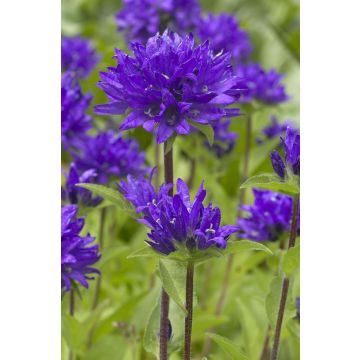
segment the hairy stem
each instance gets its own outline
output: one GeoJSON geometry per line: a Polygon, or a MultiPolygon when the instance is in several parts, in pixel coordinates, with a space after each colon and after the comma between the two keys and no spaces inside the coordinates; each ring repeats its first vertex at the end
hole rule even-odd
{"type": "MultiPolygon", "coordinates": [[[[70,316],[74,316],[75,310],[75,292],[72,284],[69,295],[69,312],[70,316]]],[[[74,355],[72,351],[71,350],[69,351],[68,360],[72,360],[74,359],[74,355]]]]}
{"type": "Polygon", "coordinates": [[[156,170],[154,174],[154,186],[156,191],[160,190],[159,189],[160,184],[159,180],[160,168],[160,146],[155,140],[155,162],[156,170]]]}
{"type": "Polygon", "coordinates": [[[193,287],[194,269],[194,265],[192,262],[188,262],[187,268],[186,283],[186,305],[187,315],[185,319],[184,345],[184,355],[183,360],[190,360],[191,352],[191,340],[192,324],[193,302],[193,287]]]}
{"type": "MultiPolygon", "coordinates": [[[[289,279],[285,277],[283,280],[280,301],[278,313],[273,344],[271,355],[271,360],[275,360],[277,359],[279,347],[282,324],[286,306],[286,302],[288,294],[289,286],[289,279]]],[[[289,238],[288,249],[289,249],[295,246],[296,237],[297,231],[297,223],[299,207],[299,197],[294,197],[293,200],[292,213],[291,228],[289,238]]]]}
{"type": "MultiPolygon", "coordinates": [[[[165,290],[162,287],[161,298],[160,321],[160,360],[167,360],[167,353],[168,331],[168,327],[169,319],[168,321],[169,307],[169,297],[165,290]]],[[[173,184],[173,153],[172,149],[166,153],[165,151],[166,147],[166,141],[164,147],[164,168],[165,182],[166,184],[170,183],[173,184]]],[[[173,194],[173,188],[169,192],[172,197],[173,194]]]]}

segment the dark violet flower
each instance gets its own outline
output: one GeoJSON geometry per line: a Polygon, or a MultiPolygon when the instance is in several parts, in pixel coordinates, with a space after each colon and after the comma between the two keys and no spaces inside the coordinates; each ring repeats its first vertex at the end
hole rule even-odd
{"type": "Polygon", "coordinates": [[[298,130],[288,125],[285,138],[281,137],[282,145],[284,150],[285,156],[285,160],[281,157],[277,150],[275,150],[271,153],[271,157],[272,165],[274,170],[281,178],[285,178],[286,173],[289,171],[296,175],[300,175],[300,134],[298,130]]]}
{"type": "Polygon", "coordinates": [[[80,233],[84,225],[84,218],[77,218],[77,205],[68,205],[61,208],[61,288],[69,291],[73,285],[72,282],[76,282],[88,289],[88,281],[86,280],[92,279],[88,274],[99,274],[99,271],[91,266],[95,264],[99,260],[100,256],[98,253],[98,245],[88,245],[93,242],[95,238],[89,235],[85,236],[80,236],[80,233]]]}
{"type": "Polygon", "coordinates": [[[232,151],[235,145],[238,135],[237,133],[231,132],[230,133],[229,128],[231,121],[228,119],[221,119],[216,122],[213,126],[214,132],[214,142],[211,147],[206,140],[205,145],[209,148],[215,153],[218,158],[220,158],[232,151]]]}
{"type": "Polygon", "coordinates": [[[197,0],[123,0],[123,7],[116,16],[116,21],[119,32],[124,32],[128,42],[135,41],[145,44],[147,40],[158,32],[162,32],[167,28],[178,33],[183,34],[191,31],[195,29],[199,21],[201,11],[197,0]]]}
{"type": "Polygon", "coordinates": [[[71,163],[68,174],[66,176],[66,183],[62,190],[62,199],[64,202],[68,202],[72,204],[81,204],[85,206],[94,207],[98,205],[102,201],[101,197],[96,196],[94,197],[90,191],[80,187],[76,186],[76,184],[81,183],[93,183],[97,176],[96,170],[92,169],[86,170],[80,175],[75,163],[71,163]]]}
{"type": "Polygon", "coordinates": [[[80,141],[84,138],[86,133],[91,127],[92,120],[91,116],[86,114],[86,111],[89,106],[92,98],[89,94],[85,95],[83,94],[74,74],[74,73],[67,72],[62,75],[61,90],[61,138],[63,147],[68,150],[69,148],[76,147],[80,141]]]}
{"type": "MultiPolygon", "coordinates": [[[[271,116],[271,124],[262,129],[262,134],[264,138],[271,139],[276,137],[280,135],[285,132],[288,126],[292,126],[290,121],[286,121],[285,123],[280,123],[275,116],[271,116]]],[[[259,144],[263,142],[263,139],[259,137],[258,139],[257,137],[257,143],[260,143],[259,144]]]]}
{"type": "Polygon", "coordinates": [[[84,78],[89,75],[89,74],[99,61],[99,57],[96,53],[96,50],[92,47],[91,40],[82,38],[79,36],[75,36],[73,37],[62,37],[61,42],[61,63],[63,71],[70,71],[75,73],[80,78],[84,78]]]}
{"type": "Polygon", "coordinates": [[[92,169],[96,171],[97,176],[94,182],[102,184],[107,184],[112,177],[118,179],[129,174],[137,175],[145,173],[147,170],[144,166],[145,154],[139,150],[139,146],[136,140],[128,138],[123,138],[120,134],[116,134],[111,130],[106,132],[102,132],[93,137],[89,137],[78,147],[79,151],[72,153],[77,167],[80,171],[85,171],[92,169]]]}
{"type": "Polygon", "coordinates": [[[288,95],[286,94],[284,85],[281,82],[283,75],[278,73],[273,69],[267,72],[258,64],[254,63],[250,63],[248,64],[240,64],[237,68],[236,73],[242,80],[238,86],[240,86],[245,89],[243,93],[244,95],[240,100],[243,102],[249,102],[253,100],[257,100],[264,103],[273,104],[283,102],[289,99],[288,95]]]}
{"type": "Polygon", "coordinates": [[[188,254],[200,250],[205,250],[211,247],[226,248],[228,237],[233,233],[238,230],[238,226],[226,226],[220,227],[221,214],[219,208],[215,207],[213,208],[211,203],[205,208],[203,204],[206,193],[202,183],[197,193],[193,202],[191,202],[188,186],[179,178],[176,183],[177,187],[177,193],[172,197],[166,196],[158,206],[159,212],[149,212],[139,221],[148,226],[152,230],[148,234],[149,240],[145,241],[156,250],[167,255],[177,250],[184,251],[188,254]]]}
{"type": "MultiPolygon", "coordinates": [[[[292,197],[268,190],[263,190],[253,189],[254,199],[254,205],[241,205],[241,209],[249,214],[248,218],[238,218],[239,232],[239,237],[256,241],[277,241],[282,235],[290,230],[292,210],[292,197]]],[[[299,228],[299,220],[298,222],[298,230],[299,228]]]]}
{"type": "Polygon", "coordinates": [[[196,47],[192,35],[182,38],[177,34],[166,31],[163,35],[157,35],[149,39],[145,47],[137,42],[131,45],[135,57],[131,57],[116,48],[116,55],[118,63],[116,68],[110,67],[108,72],[100,73],[102,80],[99,85],[108,95],[110,103],[96,106],[95,111],[100,114],[110,115],[123,114],[129,109],[129,113],[120,126],[120,130],[125,130],[141,126],[147,131],[156,133],[158,143],[163,143],[174,134],[186,135],[191,132],[191,122],[202,124],[213,124],[221,118],[239,115],[238,109],[226,109],[226,106],[236,101],[240,92],[235,85],[240,81],[233,73],[230,61],[230,54],[222,54],[214,55],[211,50],[208,41],[196,47]]]}
{"type": "Polygon", "coordinates": [[[209,40],[213,49],[216,53],[223,51],[231,53],[233,60],[237,63],[248,58],[252,51],[251,41],[247,32],[239,27],[239,22],[234,16],[224,13],[216,15],[210,13],[207,18],[200,20],[198,27],[198,35],[201,41],[209,40]]]}

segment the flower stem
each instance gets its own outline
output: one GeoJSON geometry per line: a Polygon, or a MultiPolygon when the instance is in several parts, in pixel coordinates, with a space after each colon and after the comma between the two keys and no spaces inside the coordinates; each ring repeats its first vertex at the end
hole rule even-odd
{"type": "MultiPolygon", "coordinates": [[[[283,319],[285,310],[289,287],[289,279],[285,277],[283,280],[280,301],[276,325],[273,345],[271,355],[271,360],[275,360],[277,359],[279,347],[282,324],[283,319]]],[[[295,246],[296,237],[297,231],[297,223],[299,207],[299,197],[294,197],[293,200],[291,227],[289,238],[288,250],[289,249],[295,246]]]]}
{"type": "MultiPolygon", "coordinates": [[[[72,284],[69,295],[69,313],[73,318],[75,311],[75,292],[72,284]]],[[[74,360],[73,353],[70,349],[69,351],[68,360],[74,360]]]]}
{"type": "Polygon", "coordinates": [[[156,170],[154,174],[154,186],[156,191],[160,190],[159,189],[160,183],[159,183],[160,165],[160,146],[155,140],[155,162],[156,170]]]}
{"type": "Polygon", "coordinates": [[[266,331],[264,342],[262,350],[260,357],[260,360],[267,360],[269,355],[269,343],[270,337],[269,333],[270,331],[270,327],[269,325],[266,331]]]}
{"type": "Polygon", "coordinates": [[[193,302],[193,287],[194,269],[194,265],[192,262],[188,262],[187,268],[186,283],[186,305],[187,315],[185,319],[184,350],[184,355],[183,360],[190,360],[191,352],[191,340],[192,324],[193,302]]]}
{"type": "MultiPolygon", "coordinates": [[[[102,208],[100,212],[100,219],[99,240],[99,248],[100,252],[102,252],[104,245],[104,230],[106,214],[106,208],[102,208]]],[[[101,275],[97,276],[96,281],[94,297],[92,306],[92,310],[95,310],[98,304],[101,286],[101,275]]]]}
{"type": "MultiPolygon", "coordinates": [[[[160,320],[160,360],[167,360],[167,353],[168,331],[168,327],[169,319],[168,321],[169,307],[169,297],[164,288],[162,288],[161,297],[160,320]]],[[[167,146],[165,141],[164,148],[164,168],[165,182],[166,184],[170,183],[173,184],[173,153],[172,149],[167,152],[167,154],[165,150],[167,146]]],[[[169,193],[172,197],[173,193],[173,189],[169,189],[169,193]]]]}

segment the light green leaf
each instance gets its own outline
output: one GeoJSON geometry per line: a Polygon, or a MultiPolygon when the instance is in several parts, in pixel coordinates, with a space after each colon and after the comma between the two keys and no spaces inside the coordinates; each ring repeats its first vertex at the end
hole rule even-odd
{"type": "Polygon", "coordinates": [[[175,133],[165,142],[164,155],[166,155],[170,150],[171,152],[174,143],[177,136],[177,134],[175,133]]]}
{"type": "Polygon", "coordinates": [[[210,125],[199,124],[199,123],[188,120],[189,123],[196,128],[202,133],[206,136],[207,140],[211,147],[212,146],[214,141],[214,131],[212,126],[210,125]]]}
{"type": "Polygon", "coordinates": [[[226,338],[216,334],[212,333],[207,333],[207,337],[208,336],[213,340],[214,340],[217,345],[223,350],[234,360],[249,360],[247,356],[240,350],[234,342],[226,338]]]}
{"type": "Polygon", "coordinates": [[[135,251],[129,255],[128,254],[127,259],[139,257],[151,257],[166,258],[167,256],[155,250],[150,246],[149,246],[142,248],[135,251]]]}
{"type": "Polygon", "coordinates": [[[280,298],[282,287],[283,278],[279,276],[276,276],[273,280],[270,286],[270,291],[265,301],[265,306],[270,325],[273,328],[275,328],[276,321],[279,308],[280,298]]]}
{"type": "Polygon", "coordinates": [[[79,350],[82,346],[84,342],[84,333],[82,329],[82,325],[76,318],[71,316],[65,313],[62,317],[62,334],[67,344],[71,350],[75,352],[79,350]]]}
{"type": "Polygon", "coordinates": [[[257,175],[252,177],[248,179],[242,184],[240,188],[244,189],[245,188],[259,188],[266,189],[282,193],[293,196],[299,195],[300,191],[299,186],[295,181],[291,181],[284,182],[281,178],[274,174],[263,174],[257,175]]]}
{"type": "Polygon", "coordinates": [[[283,270],[287,277],[290,277],[294,272],[300,268],[300,245],[297,245],[297,246],[290,248],[285,255],[283,261],[283,270]]]}
{"type": "Polygon", "coordinates": [[[186,265],[185,263],[163,260],[159,260],[159,270],[160,276],[164,289],[177,305],[183,310],[185,314],[187,313],[186,309],[184,305],[185,304],[186,280],[186,265]]]}
{"type": "Polygon", "coordinates": [[[241,252],[246,251],[261,251],[266,252],[272,255],[273,254],[271,250],[266,246],[258,242],[246,240],[240,240],[236,241],[233,241],[229,243],[224,251],[224,254],[229,254],[241,252]]]}
{"type": "Polygon", "coordinates": [[[151,353],[157,357],[159,353],[159,342],[158,335],[159,331],[160,305],[158,300],[156,304],[152,310],[147,323],[145,330],[143,339],[143,343],[145,350],[151,353]]]}

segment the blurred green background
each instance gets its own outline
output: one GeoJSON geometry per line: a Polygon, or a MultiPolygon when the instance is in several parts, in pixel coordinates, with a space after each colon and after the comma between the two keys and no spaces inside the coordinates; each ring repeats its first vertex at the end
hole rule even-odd
{"type": "MultiPolygon", "coordinates": [[[[81,290],[82,299],[77,301],[75,318],[67,317],[68,299],[66,295],[63,300],[62,349],[63,359],[67,359],[69,346],[76,353],[77,359],[96,360],[116,360],[155,359],[150,350],[153,345],[144,333],[159,295],[160,282],[155,275],[157,261],[146,258],[126,259],[129,254],[142,247],[146,234],[145,229],[124,213],[111,206],[107,210],[105,246],[99,266],[102,272],[102,283],[100,304],[95,312],[91,311],[95,283],[91,283],[89,291],[81,290]]],[[[194,310],[193,341],[193,358],[199,360],[206,332],[210,330],[234,341],[247,355],[249,359],[259,359],[267,328],[269,314],[277,299],[278,281],[273,281],[278,259],[263,253],[246,253],[236,255],[230,279],[229,292],[222,315],[213,316],[215,306],[223,280],[226,259],[216,259],[197,268],[195,277],[197,296],[197,305],[194,310]]],[[[255,140],[263,126],[268,123],[271,115],[276,115],[280,121],[290,120],[299,124],[299,84],[300,62],[299,2],[288,0],[209,0],[200,2],[204,12],[226,12],[236,15],[242,27],[248,31],[254,45],[253,60],[258,61],[267,69],[274,67],[280,72],[285,74],[284,82],[291,100],[279,106],[262,108],[253,115],[252,149],[250,163],[250,175],[271,169],[268,153],[279,144],[278,139],[270,140],[259,146],[255,140]]],[[[197,162],[194,183],[195,191],[203,178],[208,192],[208,198],[221,208],[224,223],[234,223],[236,219],[244,146],[245,121],[241,116],[232,122],[231,129],[240,134],[235,150],[220,161],[203,146],[200,139],[178,138],[174,150],[174,176],[189,179],[192,159],[197,162]]],[[[80,34],[91,39],[102,58],[97,67],[87,79],[81,82],[83,89],[93,94],[93,105],[106,102],[105,94],[95,86],[99,79],[98,72],[113,64],[114,46],[126,50],[126,44],[121,34],[116,31],[114,16],[121,7],[121,2],[112,0],[62,0],[62,35],[73,35],[80,34]]],[[[295,312],[295,299],[299,294],[299,274],[295,274],[292,283],[287,315],[283,331],[279,358],[283,360],[299,359],[299,322],[293,319],[295,312]]],[[[151,135],[140,129],[126,134],[137,138],[146,154],[147,164],[154,166],[154,148],[151,135]]],[[[183,322],[182,315],[176,305],[171,304],[173,332],[172,346],[175,350],[182,340],[183,322]]],[[[100,210],[95,209],[87,214],[86,230],[95,236],[99,231],[100,210]]],[[[208,359],[231,359],[218,345],[213,344],[208,359]]],[[[108,126],[110,119],[93,115],[97,129],[108,126]]],[[[170,359],[181,359],[181,353],[174,351],[170,359]]],[[[247,203],[251,201],[251,191],[246,194],[247,203]]],[[[270,244],[275,250],[277,245],[270,244]]]]}

